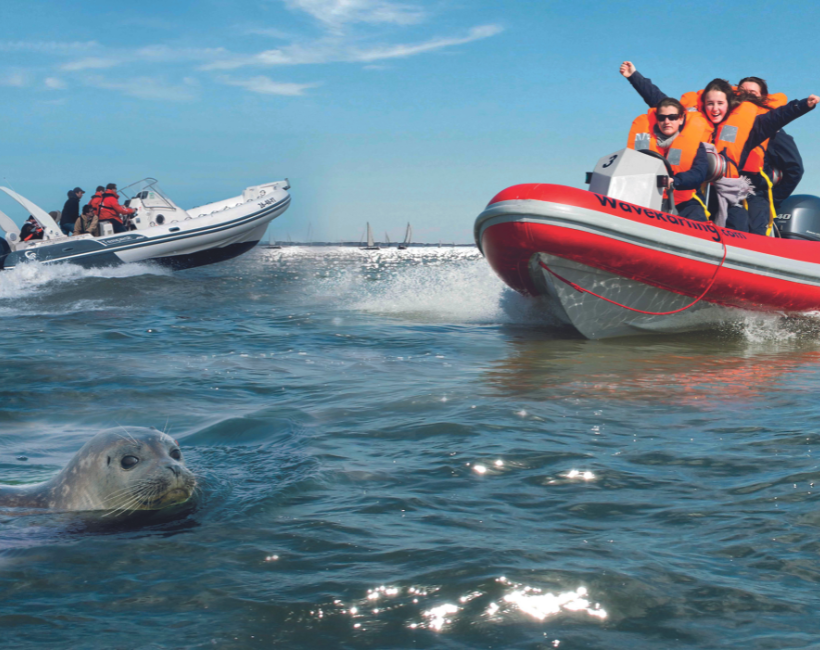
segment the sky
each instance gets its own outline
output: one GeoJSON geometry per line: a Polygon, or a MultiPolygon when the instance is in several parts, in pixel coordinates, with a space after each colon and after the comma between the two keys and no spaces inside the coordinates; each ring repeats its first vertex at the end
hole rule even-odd
{"type": "MultiPolygon", "coordinates": [[[[291,181],[292,206],[268,228],[273,239],[359,241],[368,221],[379,239],[400,239],[410,221],[416,241],[470,243],[475,219],[495,193],[517,183],[544,182],[582,187],[585,175],[600,157],[624,147],[631,120],[646,108],[617,69],[628,58],[670,96],[701,88],[714,76],[736,81],[750,74],[767,79],[771,92],[784,92],[792,99],[820,93],[816,27],[820,20],[820,3],[709,2],[697,3],[505,0],[144,0],[134,3],[88,0],[2,0],[0,7],[1,185],[13,188],[48,211],[61,209],[68,189],[116,182],[121,187],[150,175],[177,204],[188,208],[239,194],[246,187],[287,177],[291,181]]],[[[802,152],[807,172],[797,192],[820,194],[820,111],[812,112],[787,127],[802,152]]],[[[21,224],[26,215],[3,196],[0,208],[21,224]]]]}

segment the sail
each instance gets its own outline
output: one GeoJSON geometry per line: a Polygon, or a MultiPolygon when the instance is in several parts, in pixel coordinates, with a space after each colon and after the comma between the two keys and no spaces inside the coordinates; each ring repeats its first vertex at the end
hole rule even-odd
{"type": "Polygon", "coordinates": [[[368,221],[367,226],[367,247],[371,248],[375,246],[372,230],[370,225],[368,221]]]}
{"type": "Polygon", "coordinates": [[[411,241],[412,235],[412,229],[410,223],[408,222],[405,236],[403,244],[405,245],[409,245],[411,241]]]}

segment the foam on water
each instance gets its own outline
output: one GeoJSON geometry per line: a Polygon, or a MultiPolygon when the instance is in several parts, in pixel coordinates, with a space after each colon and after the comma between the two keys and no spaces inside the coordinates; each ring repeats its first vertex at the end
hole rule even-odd
{"type": "Polygon", "coordinates": [[[146,263],[132,263],[113,267],[87,268],[72,264],[42,264],[37,261],[20,265],[0,273],[0,300],[28,297],[44,289],[51,289],[66,283],[72,283],[85,278],[119,278],[143,275],[170,275],[171,271],[155,265],[146,263]]]}
{"type": "Polygon", "coordinates": [[[118,266],[87,269],[74,264],[63,264],[53,265],[31,262],[0,272],[0,318],[9,318],[32,313],[32,305],[28,303],[33,299],[47,299],[33,308],[38,315],[62,314],[80,311],[92,311],[103,308],[103,304],[93,296],[73,301],[68,305],[58,300],[53,303],[53,310],[49,308],[51,298],[55,298],[70,287],[74,287],[83,281],[93,278],[125,278],[146,275],[170,275],[171,271],[155,265],[144,263],[135,263],[118,266]]]}
{"type": "Polygon", "coordinates": [[[324,268],[323,274],[305,291],[341,297],[347,308],[364,313],[383,315],[417,321],[460,324],[509,324],[554,326],[559,323],[543,302],[522,296],[505,285],[475,247],[422,247],[399,250],[394,248],[369,251],[346,247],[289,247],[265,252],[270,260],[293,264],[313,259],[324,268]]]}

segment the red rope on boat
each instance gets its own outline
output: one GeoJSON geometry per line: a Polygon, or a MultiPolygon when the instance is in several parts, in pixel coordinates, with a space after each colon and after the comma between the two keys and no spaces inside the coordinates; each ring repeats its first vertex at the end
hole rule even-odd
{"type": "Polygon", "coordinates": [[[605,301],[628,310],[639,313],[649,315],[670,315],[684,311],[692,307],[704,297],[712,286],[720,269],[721,269],[725,261],[727,254],[727,247],[717,227],[716,226],[715,230],[723,247],[723,256],[712,277],[705,289],[693,302],[679,309],[665,312],[656,312],[646,311],[627,306],[598,294],[588,289],[581,287],[575,283],[561,276],[548,267],[544,262],[539,260],[540,266],[546,270],[552,275],[577,291],[583,293],[587,293],[605,301]]]}

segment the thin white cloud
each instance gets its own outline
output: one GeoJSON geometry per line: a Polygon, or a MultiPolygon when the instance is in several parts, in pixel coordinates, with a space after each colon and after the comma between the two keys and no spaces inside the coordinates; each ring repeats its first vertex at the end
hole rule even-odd
{"type": "Polygon", "coordinates": [[[29,78],[24,72],[14,71],[0,74],[0,86],[18,87],[18,88],[27,86],[29,82],[29,78]]]}
{"type": "Polygon", "coordinates": [[[138,77],[125,82],[120,82],[107,79],[101,76],[86,76],[84,81],[87,85],[102,89],[117,91],[129,96],[152,101],[191,101],[197,98],[196,84],[191,82],[191,78],[186,78],[182,84],[172,84],[162,78],[148,77],[138,77]]]}
{"type": "Polygon", "coordinates": [[[139,62],[156,63],[183,62],[195,62],[210,61],[225,56],[228,52],[223,48],[176,48],[161,44],[146,46],[138,49],[126,51],[112,51],[104,55],[87,57],[66,63],[58,68],[67,72],[74,72],[97,69],[105,69],[129,63],[139,62]]]}
{"type": "Polygon", "coordinates": [[[331,37],[303,45],[293,44],[282,48],[267,50],[254,55],[231,57],[202,66],[201,70],[229,70],[249,66],[268,66],[318,64],[337,62],[350,62],[371,63],[382,60],[397,58],[403,58],[456,46],[491,37],[504,30],[500,25],[485,25],[472,28],[467,35],[462,37],[438,38],[414,44],[385,45],[368,48],[360,48],[349,44],[337,37],[331,37]]]}
{"type": "Polygon", "coordinates": [[[196,62],[216,58],[225,55],[228,51],[221,47],[213,48],[176,48],[161,44],[157,45],[146,46],[138,49],[133,53],[133,58],[138,60],[159,62],[192,61],[196,62]]]}
{"type": "Polygon", "coordinates": [[[62,80],[58,78],[54,77],[49,77],[44,80],[44,84],[47,89],[52,90],[63,90],[67,88],[67,84],[62,80]]]}
{"type": "Polygon", "coordinates": [[[402,58],[464,44],[494,36],[504,29],[497,25],[486,25],[471,29],[467,36],[459,38],[441,38],[414,45],[401,45],[379,47],[368,50],[351,52],[353,56],[351,60],[361,62],[368,62],[396,58],[402,58]]]}
{"type": "Polygon", "coordinates": [[[99,44],[95,41],[78,42],[30,41],[0,41],[0,51],[9,52],[22,52],[52,54],[74,54],[78,51],[98,47],[99,44]]]}
{"type": "Polygon", "coordinates": [[[59,66],[60,70],[68,72],[75,72],[93,69],[105,69],[117,66],[124,62],[122,59],[110,57],[88,57],[77,60],[59,66]]]}
{"type": "Polygon", "coordinates": [[[286,5],[293,10],[303,11],[309,14],[331,29],[338,29],[346,24],[359,23],[384,23],[404,25],[419,23],[426,17],[426,13],[417,6],[385,0],[286,0],[286,5]]]}
{"type": "Polygon", "coordinates": [[[267,27],[265,28],[253,26],[254,27],[239,28],[244,35],[253,35],[284,40],[292,39],[294,34],[292,34],[280,29],[267,27]]]}
{"type": "Polygon", "coordinates": [[[235,79],[224,75],[217,77],[217,80],[223,84],[240,87],[254,93],[287,96],[302,96],[306,90],[321,85],[317,83],[302,84],[283,82],[277,82],[272,80],[266,76],[258,76],[247,79],[235,79]]]}

